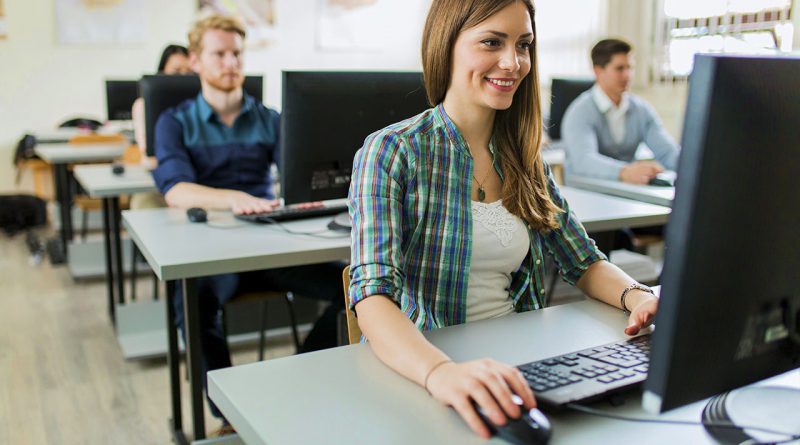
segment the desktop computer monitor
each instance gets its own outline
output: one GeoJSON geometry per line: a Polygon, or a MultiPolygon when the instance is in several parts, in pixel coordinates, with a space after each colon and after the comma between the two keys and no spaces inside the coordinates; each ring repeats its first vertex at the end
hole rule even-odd
{"type": "Polygon", "coordinates": [[[109,121],[124,121],[131,120],[131,112],[134,101],[139,97],[139,88],[137,80],[105,80],[106,94],[107,116],[109,121]]]}
{"type": "MultiPolygon", "coordinates": [[[[659,311],[656,317],[648,376],[644,387],[643,406],[650,412],[661,412],[800,367],[800,203],[798,188],[800,173],[800,58],[743,56],[698,55],[690,79],[675,200],[666,235],[666,246],[659,311]]],[[[800,387],[782,393],[800,407],[800,387]]],[[[749,408],[765,409],[757,403],[749,408]]]]}
{"type": "Polygon", "coordinates": [[[549,121],[546,129],[550,140],[559,140],[562,138],[561,133],[561,124],[565,113],[570,104],[582,93],[590,88],[594,85],[594,79],[574,78],[576,79],[560,78],[553,78],[551,82],[551,103],[549,121]]]}
{"type": "MultiPolygon", "coordinates": [[[[145,75],[139,82],[142,96],[145,102],[145,126],[146,150],[148,156],[153,156],[155,152],[154,141],[154,130],[158,118],[163,111],[175,106],[188,99],[195,98],[200,91],[201,85],[199,77],[195,75],[145,75]]],[[[263,100],[263,76],[246,76],[243,87],[244,91],[260,102],[263,100]]]]}
{"type": "Polygon", "coordinates": [[[285,204],[343,198],[347,198],[354,155],[368,135],[384,127],[420,113],[429,107],[421,73],[410,72],[284,72],[281,129],[281,191],[285,204]]]}

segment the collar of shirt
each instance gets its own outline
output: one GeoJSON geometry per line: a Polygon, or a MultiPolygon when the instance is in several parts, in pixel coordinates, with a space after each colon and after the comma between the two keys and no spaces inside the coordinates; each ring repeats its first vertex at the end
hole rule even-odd
{"type": "Polygon", "coordinates": [[[621,102],[617,107],[604,91],[596,83],[592,88],[592,93],[593,99],[599,110],[602,114],[606,114],[610,110],[618,113],[623,114],[628,110],[630,103],[628,93],[623,93],[621,102]]]}
{"type": "MultiPolygon", "coordinates": [[[[443,126],[449,139],[456,148],[472,157],[469,147],[460,131],[455,124],[447,114],[442,102],[433,109],[434,120],[435,124],[443,126]]],[[[488,148],[492,157],[493,165],[501,180],[505,179],[499,165],[493,140],[490,140],[488,148]]]]}
{"type": "MultiPolygon", "coordinates": [[[[215,111],[200,92],[197,97],[196,101],[201,117],[204,122],[210,122],[213,116],[218,119],[217,113],[215,111]]],[[[238,120],[240,116],[244,115],[255,109],[255,99],[246,93],[243,93],[243,102],[239,114],[236,119],[238,120]]]]}

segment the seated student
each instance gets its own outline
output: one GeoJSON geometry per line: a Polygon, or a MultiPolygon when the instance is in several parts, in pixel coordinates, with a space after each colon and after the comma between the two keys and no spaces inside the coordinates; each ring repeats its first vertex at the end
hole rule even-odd
{"type": "MultiPolygon", "coordinates": [[[[157,73],[171,75],[191,74],[192,72],[189,66],[188,51],[184,46],[171,44],[163,50],[158,66],[157,73]]],[[[135,100],[132,107],[132,118],[134,129],[134,137],[141,154],[141,164],[150,169],[155,168],[155,160],[147,155],[145,131],[145,115],[144,100],[140,97],[135,100]]],[[[130,208],[135,209],[158,208],[167,206],[162,195],[157,192],[143,192],[131,195],[130,208]]]]}
{"type": "Polygon", "coordinates": [[[676,170],[679,148],[673,138],[665,131],[653,107],[640,98],[628,92],[633,62],[632,47],[626,42],[615,39],[607,39],[599,42],[592,48],[591,55],[596,82],[594,86],[574,100],[565,112],[562,125],[562,136],[565,146],[566,155],[565,172],[567,176],[576,175],[616,180],[634,184],[646,184],[664,169],[676,170]],[[655,155],[656,161],[649,160],[635,161],[634,156],[638,147],[643,141],[655,155]]]}
{"type": "MultiPolygon", "coordinates": [[[[243,92],[244,77],[242,71],[244,27],[232,17],[212,15],[197,22],[189,34],[190,64],[201,80],[201,92],[198,96],[164,112],[157,121],[154,140],[158,166],[154,172],[154,179],[171,207],[187,208],[226,209],[238,214],[272,210],[278,203],[274,199],[270,166],[279,159],[279,114],[243,92]]],[[[332,302],[304,341],[303,351],[336,346],[336,319],[344,304],[341,282],[341,267],[331,264],[321,264],[206,277],[197,280],[198,293],[201,316],[200,326],[206,371],[231,366],[229,350],[220,323],[220,307],[240,290],[264,289],[295,292],[301,295],[332,302]]],[[[183,327],[182,292],[179,286],[175,300],[177,325],[183,327]]],[[[222,415],[209,400],[212,412],[217,418],[222,415]]]]}
{"type": "Polygon", "coordinates": [[[518,394],[529,409],[535,405],[533,393],[519,371],[489,358],[457,363],[421,335],[421,331],[541,308],[544,303],[546,273],[543,258],[546,253],[554,255],[563,277],[591,297],[632,312],[625,333],[633,335],[649,324],[657,311],[657,298],[609,261],[597,249],[564,200],[539,152],[542,133],[533,1],[432,0],[422,37],[422,63],[427,94],[434,108],[370,135],[356,156],[348,202],[353,219],[350,297],[361,329],[378,358],[395,371],[422,386],[438,401],[454,408],[477,434],[487,438],[488,429],[479,419],[471,400],[483,407],[495,423],[503,424],[507,416],[518,417],[521,410],[512,402],[511,392],[518,394]]]}

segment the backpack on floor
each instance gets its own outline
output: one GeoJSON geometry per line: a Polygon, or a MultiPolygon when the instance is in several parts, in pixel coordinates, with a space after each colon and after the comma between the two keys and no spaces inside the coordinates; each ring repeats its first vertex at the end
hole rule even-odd
{"type": "Polygon", "coordinates": [[[47,222],[46,204],[44,200],[32,195],[0,195],[0,230],[11,236],[21,231],[46,224],[47,222]]]}

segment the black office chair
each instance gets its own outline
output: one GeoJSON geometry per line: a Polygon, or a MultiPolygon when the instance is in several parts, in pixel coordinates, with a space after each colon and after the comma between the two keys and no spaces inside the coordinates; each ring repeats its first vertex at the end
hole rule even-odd
{"type": "Polygon", "coordinates": [[[553,78],[551,82],[551,104],[549,120],[546,130],[551,140],[561,140],[561,126],[564,114],[571,103],[582,93],[590,88],[594,85],[594,79],[584,78],[553,78]]]}
{"type": "MultiPolygon", "coordinates": [[[[158,118],[163,111],[175,106],[188,99],[194,98],[200,92],[201,86],[199,77],[192,75],[145,75],[139,82],[140,89],[145,105],[145,137],[148,156],[154,156],[154,129],[158,118]]],[[[259,101],[263,101],[263,76],[246,76],[243,87],[246,93],[254,97],[259,101]]]]}

